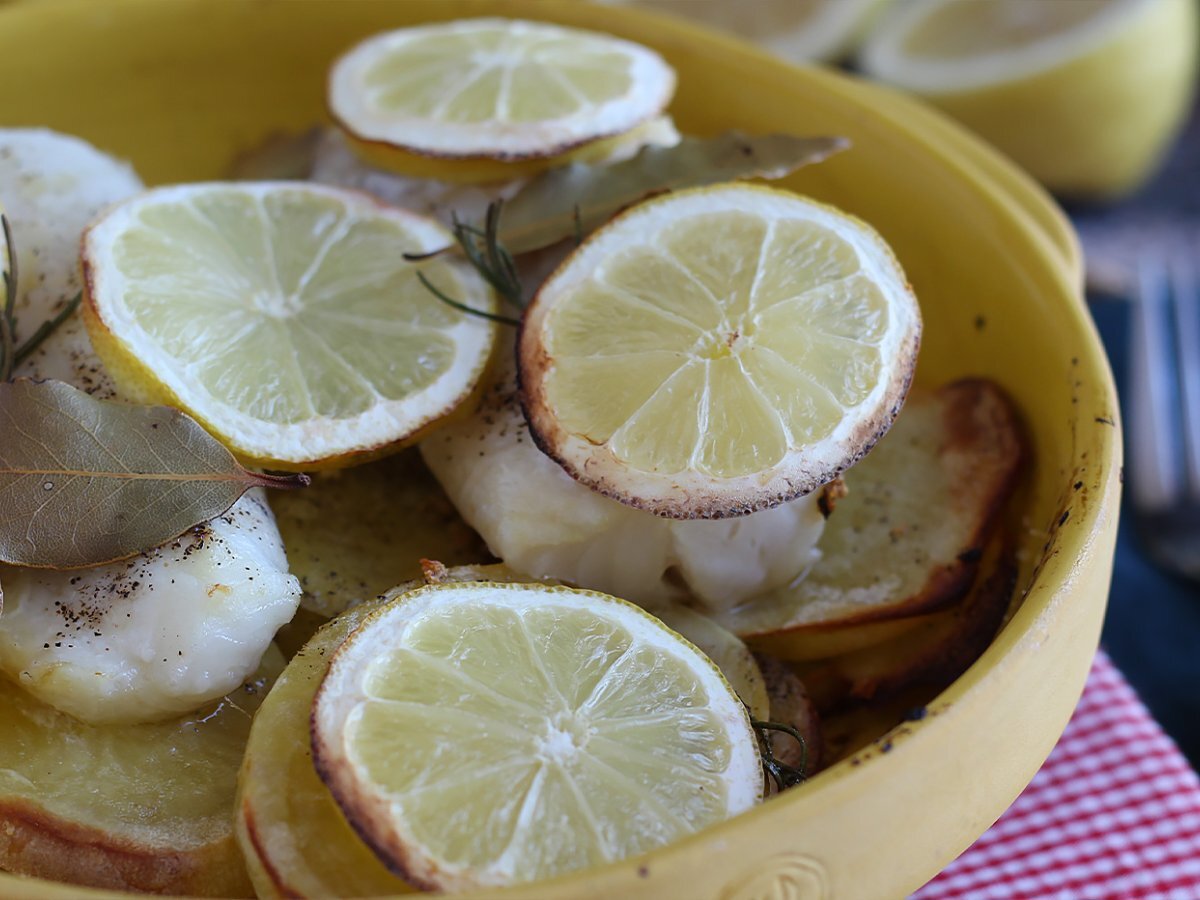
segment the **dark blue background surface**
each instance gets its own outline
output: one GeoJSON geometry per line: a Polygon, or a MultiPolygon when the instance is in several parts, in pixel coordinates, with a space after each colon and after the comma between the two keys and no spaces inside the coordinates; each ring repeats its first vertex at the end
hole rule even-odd
{"type": "MultiPolygon", "coordinates": [[[[1123,506],[1112,587],[1102,643],[1168,733],[1177,741],[1194,766],[1200,769],[1200,587],[1159,570],[1142,553],[1126,500],[1123,506]]],[[[1092,300],[1093,313],[1110,354],[1119,386],[1125,386],[1128,309],[1124,302],[1092,300]]],[[[1121,396],[1125,424],[1129,422],[1125,396],[1121,396]]]]}
{"type": "MultiPolygon", "coordinates": [[[[1166,574],[1153,566],[1141,550],[1126,501],[1122,511],[1111,598],[1101,641],[1155,716],[1196,767],[1200,769],[1200,586],[1166,574]]],[[[1178,216],[1183,224],[1189,221],[1200,235],[1200,114],[1195,116],[1160,175],[1138,195],[1113,207],[1070,210],[1078,221],[1115,223],[1123,216],[1149,211],[1178,216]]],[[[1127,369],[1129,308],[1126,299],[1090,297],[1090,304],[1111,359],[1122,398],[1123,419],[1128,427],[1127,369]]],[[[1200,247],[1195,248],[1200,262],[1200,247]]]]}

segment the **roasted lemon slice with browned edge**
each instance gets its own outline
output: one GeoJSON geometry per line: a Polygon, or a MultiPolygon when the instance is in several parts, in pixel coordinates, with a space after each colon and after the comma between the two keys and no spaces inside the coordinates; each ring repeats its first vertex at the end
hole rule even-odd
{"type": "Polygon", "coordinates": [[[542,286],[525,315],[518,348],[522,400],[535,440],[575,478],[597,491],[633,506],[674,518],[721,518],[764,509],[813,491],[861,458],[890,425],[905,397],[915,365],[921,325],[917,303],[889,247],[868,225],[844,213],[786,191],[740,183],[676,192],[629,209],[589,237],[542,286]]]}
{"type": "MultiPolygon", "coordinates": [[[[513,583],[530,581],[502,565],[445,567],[427,562],[425,580],[398,587],[380,599],[351,608],[324,627],[296,654],[255,718],[239,784],[237,830],[256,891],[262,897],[383,896],[413,889],[389,871],[358,837],[315,772],[306,737],[313,698],[337,648],[367,616],[396,597],[421,585],[487,581],[513,583]]],[[[810,771],[821,747],[817,718],[809,710],[786,704],[771,709],[767,692],[780,682],[775,677],[767,684],[742,641],[701,615],[684,610],[666,616],[670,626],[695,643],[720,669],[757,719],[793,720],[808,739],[810,771]]]]}
{"type": "Polygon", "coordinates": [[[685,640],[634,605],[597,593],[544,585],[484,583],[431,585],[402,595],[369,615],[339,648],[314,702],[312,720],[314,762],[349,821],[388,866],[422,887],[444,889],[522,883],[625,857],[657,847],[752,807],[764,791],[758,748],[745,707],[715,665],[685,640]],[[555,820],[553,830],[537,824],[555,820]]]}
{"type": "Polygon", "coordinates": [[[0,684],[0,871],[107,889],[178,895],[228,897],[246,896],[252,891],[232,828],[236,781],[253,715],[284,664],[278,650],[270,651],[253,679],[215,704],[169,722],[137,725],[87,725],[42,703],[13,684],[0,684]]]}
{"type": "Polygon", "coordinates": [[[443,304],[420,283],[419,272],[449,294],[485,311],[495,308],[492,293],[464,262],[430,261],[417,268],[403,254],[435,250],[453,241],[448,232],[433,221],[379,204],[365,194],[308,184],[263,181],[259,183],[205,183],[157,188],[115,207],[89,229],[84,238],[85,318],[94,348],[126,398],[182,407],[246,461],[280,469],[319,469],[359,462],[409,443],[468,399],[482,374],[494,340],[495,324],[443,304]]]}
{"type": "Polygon", "coordinates": [[[409,175],[460,181],[504,180],[566,162],[572,149],[586,150],[590,158],[604,153],[598,142],[620,136],[662,114],[676,87],[674,72],[658,54],[642,46],[604,34],[530,21],[487,18],[411,27],[376,35],[355,46],[335,62],[329,74],[328,103],[332,114],[368,159],[409,175]]]}

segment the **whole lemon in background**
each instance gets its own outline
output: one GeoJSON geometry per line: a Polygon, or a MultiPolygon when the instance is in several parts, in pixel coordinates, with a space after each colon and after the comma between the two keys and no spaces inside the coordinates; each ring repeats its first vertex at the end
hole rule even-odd
{"type": "Polygon", "coordinates": [[[1098,198],[1114,197],[1132,191],[1153,173],[1187,113],[1195,84],[1197,29],[1196,0],[918,0],[897,6],[876,27],[864,44],[859,61],[867,74],[913,92],[963,122],[1012,157],[1051,190],[1064,195],[1098,198]]]}
{"type": "Polygon", "coordinates": [[[836,61],[854,50],[878,15],[892,0],[749,0],[745,3],[726,0],[608,0],[608,2],[629,4],[683,16],[754,42],[791,61],[836,61]]]}

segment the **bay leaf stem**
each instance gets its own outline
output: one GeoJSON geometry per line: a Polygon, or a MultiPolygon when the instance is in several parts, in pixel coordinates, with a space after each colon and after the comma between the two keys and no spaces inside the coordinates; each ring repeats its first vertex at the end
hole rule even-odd
{"type": "Polygon", "coordinates": [[[256,481],[258,486],[276,489],[289,490],[299,489],[309,486],[313,480],[309,475],[302,473],[265,473],[249,472],[250,476],[256,481]]]}

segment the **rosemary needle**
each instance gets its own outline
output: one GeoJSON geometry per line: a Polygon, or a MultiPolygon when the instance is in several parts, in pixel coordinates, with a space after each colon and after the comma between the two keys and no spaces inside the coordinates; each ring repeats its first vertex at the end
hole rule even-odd
{"type": "Polygon", "coordinates": [[[82,300],[82,293],[79,292],[52,318],[43,322],[38,328],[33,335],[16,349],[13,355],[13,367],[19,366],[33,351],[77,310],[82,300]]]}
{"type": "MultiPolygon", "coordinates": [[[[513,257],[499,239],[499,231],[502,201],[498,200],[488,204],[483,228],[460,221],[455,215],[452,219],[452,232],[458,246],[466,260],[488,284],[513,305],[522,308],[522,287],[513,257]]],[[[419,280],[438,299],[455,309],[493,321],[519,326],[519,321],[511,317],[481,311],[455,300],[433,285],[423,273],[417,272],[419,280]]],[[[411,262],[419,262],[437,254],[404,254],[404,258],[411,262]]]]}
{"type": "Polygon", "coordinates": [[[78,293],[53,317],[41,323],[32,335],[20,345],[16,345],[16,308],[18,277],[17,258],[11,225],[8,217],[0,214],[0,225],[5,243],[8,260],[7,270],[3,273],[5,292],[3,309],[0,313],[0,383],[10,380],[12,373],[33,351],[77,310],[82,300],[82,294],[78,293]]]}

